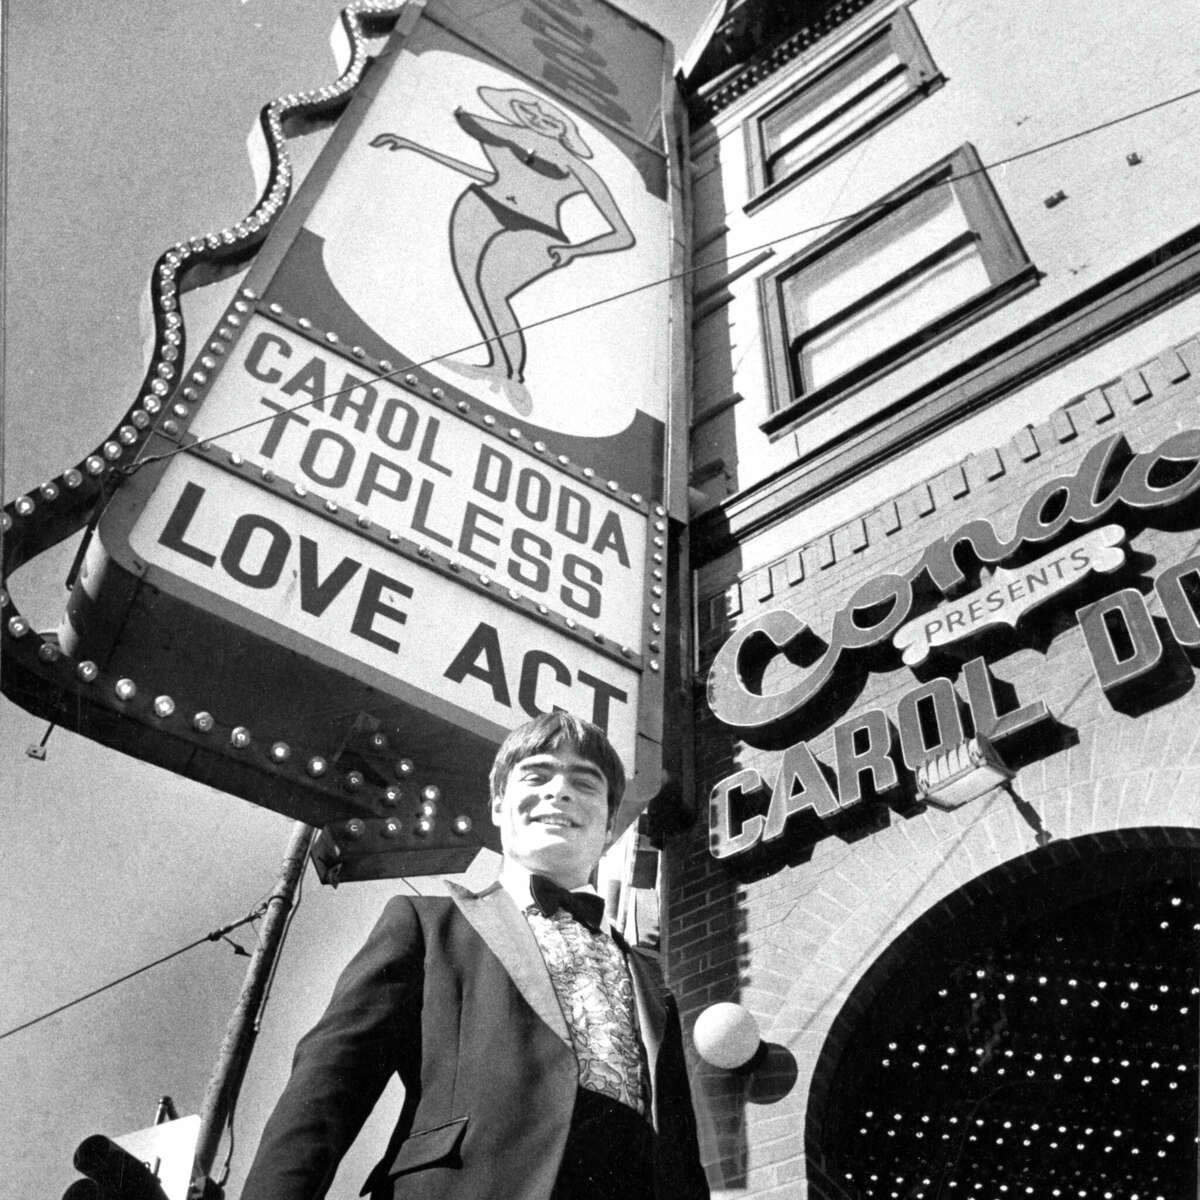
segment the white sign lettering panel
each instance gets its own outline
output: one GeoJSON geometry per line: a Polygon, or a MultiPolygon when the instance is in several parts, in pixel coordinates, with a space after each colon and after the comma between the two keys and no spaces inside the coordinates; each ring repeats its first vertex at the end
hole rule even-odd
{"type": "Polygon", "coordinates": [[[1084,580],[1091,572],[1111,573],[1123,565],[1125,531],[1120,525],[1106,525],[1043,557],[1017,568],[1002,568],[994,573],[984,588],[944,604],[898,628],[892,643],[903,652],[902,661],[911,667],[924,661],[934,647],[949,645],[999,624],[1015,627],[1020,618],[1034,608],[1084,580]]]}
{"type": "Polygon", "coordinates": [[[499,437],[261,317],[253,317],[189,428],[198,439],[222,434],[220,449],[241,454],[246,460],[438,553],[476,575],[482,574],[622,645],[636,645],[641,635],[647,517],[564,470],[547,451],[541,455],[499,437]]]}
{"type": "Polygon", "coordinates": [[[261,123],[269,145],[261,199],[243,222],[172,247],[153,268],[156,354],[140,404],[86,468],[119,462],[59,635],[61,654],[78,659],[106,722],[91,722],[114,745],[311,823],[382,822],[390,870],[447,871],[492,836],[487,821],[423,828],[392,820],[417,781],[464,803],[499,740],[532,715],[563,708],[607,728],[632,780],[616,824],[622,829],[681,767],[672,704],[678,699],[678,597],[671,594],[686,496],[685,236],[676,155],[681,119],[668,44],[603,0],[432,0],[361,18],[346,71],[333,83],[272,101],[261,123]],[[240,273],[209,335],[186,326],[195,308],[184,293],[240,273]],[[293,169],[290,143],[316,127],[330,126],[311,165],[293,169]]]}
{"type": "Polygon", "coordinates": [[[233,604],[243,624],[368,681],[384,692],[426,708],[486,736],[497,737],[529,715],[561,706],[604,725],[625,761],[634,761],[637,671],[501,602],[486,603],[465,586],[332,522],[322,520],[275,495],[203,461],[189,458],[173,461],[130,534],[130,547],[140,559],[199,590],[210,605],[233,604]]]}

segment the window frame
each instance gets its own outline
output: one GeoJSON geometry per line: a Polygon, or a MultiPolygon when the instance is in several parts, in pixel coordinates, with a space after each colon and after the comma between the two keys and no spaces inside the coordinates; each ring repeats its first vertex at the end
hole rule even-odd
{"type": "Polygon", "coordinates": [[[870,136],[944,84],[946,79],[938,69],[906,5],[897,9],[867,31],[816,73],[800,81],[784,95],[748,117],[744,122],[750,199],[743,209],[748,214],[803,180],[870,136]],[[895,54],[906,67],[910,87],[885,109],[847,132],[844,137],[779,178],[770,178],[770,159],[785,152],[788,146],[772,151],[767,146],[766,127],[769,120],[807,91],[820,87],[839,73],[852,67],[853,62],[881,38],[886,38],[895,54]]]}
{"type": "MultiPolygon", "coordinates": [[[[833,404],[929,349],[1037,283],[1039,274],[1025,251],[972,144],[966,143],[866,209],[758,278],[771,411],[760,427],[772,435],[830,408],[833,404]],[[873,230],[922,192],[952,181],[970,233],[957,235],[955,242],[971,239],[979,244],[980,260],[990,280],[989,286],[834,378],[806,392],[797,376],[797,343],[814,332],[788,333],[784,287],[797,273],[851,242],[871,236],[873,230]]],[[[853,310],[899,286],[913,271],[909,269],[872,288],[834,316],[844,320],[853,310]]]]}

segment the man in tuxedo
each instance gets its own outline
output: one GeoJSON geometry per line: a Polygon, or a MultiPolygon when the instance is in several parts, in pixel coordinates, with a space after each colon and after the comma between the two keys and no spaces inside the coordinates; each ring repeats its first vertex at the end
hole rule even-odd
{"type": "Polygon", "coordinates": [[[376,1200],[705,1200],[710,1194],[700,1161],[677,1010],[647,959],[600,925],[603,903],[589,882],[610,836],[626,778],[619,758],[601,730],[568,714],[552,712],[512,732],[499,749],[491,774],[491,817],[500,830],[504,858],[498,880],[478,894],[453,885],[450,897],[394,897],[365,944],[343,972],[324,1016],[297,1047],[291,1078],[266,1127],[241,1200],[321,1200],[330,1185],[338,1164],[394,1071],[405,1085],[403,1107],[386,1151],[362,1189],[376,1200]]]}

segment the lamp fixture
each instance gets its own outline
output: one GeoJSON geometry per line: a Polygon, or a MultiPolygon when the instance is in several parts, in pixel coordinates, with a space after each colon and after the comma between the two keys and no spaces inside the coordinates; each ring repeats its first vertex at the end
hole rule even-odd
{"type": "Polygon", "coordinates": [[[1003,761],[989,739],[982,735],[977,735],[925,758],[916,769],[916,784],[922,800],[938,808],[950,811],[980,797],[1014,777],[1014,773],[1003,761]]]}

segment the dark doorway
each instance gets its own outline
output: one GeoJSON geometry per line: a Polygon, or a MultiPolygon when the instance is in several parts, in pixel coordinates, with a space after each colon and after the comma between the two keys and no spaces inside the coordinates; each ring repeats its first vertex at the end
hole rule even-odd
{"type": "Polygon", "coordinates": [[[810,1102],[807,1142],[811,1194],[827,1200],[1041,1200],[1190,1200],[1197,1195],[1198,1000],[1200,985],[1200,851],[1178,845],[1129,849],[1112,838],[1071,843],[1072,853],[1041,851],[986,877],[941,905],[880,961],[848,1002],[823,1054],[810,1102]]]}

